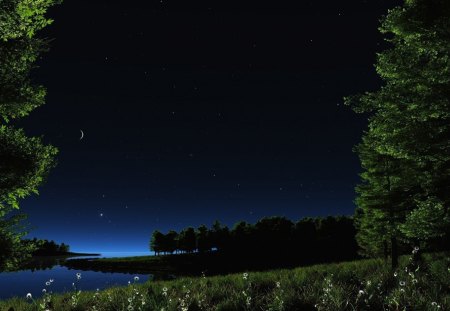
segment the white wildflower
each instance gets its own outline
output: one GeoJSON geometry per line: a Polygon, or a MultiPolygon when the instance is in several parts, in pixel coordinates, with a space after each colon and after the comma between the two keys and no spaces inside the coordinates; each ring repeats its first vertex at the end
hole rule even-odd
{"type": "Polygon", "coordinates": [[[251,303],[251,297],[247,297],[246,302],[246,303],[248,307],[251,303]]]}

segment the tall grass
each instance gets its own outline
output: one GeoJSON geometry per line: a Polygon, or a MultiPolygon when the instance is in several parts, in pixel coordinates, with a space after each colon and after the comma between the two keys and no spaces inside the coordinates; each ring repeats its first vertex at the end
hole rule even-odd
{"type": "Polygon", "coordinates": [[[85,310],[90,311],[126,311],[139,310],[176,311],[200,310],[237,311],[256,310],[260,311],[303,310],[423,310],[427,311],[450,310],[450,260],[447,254],[424,255],[424,261],[417,265],[411,264],[409,257],[402,257],[399,270],[391,271],[386,263],[381,260],[375,259],[281,270],[208,277],[187,277],[169,281],[149,281],[144,284],[138,284],[132,278],[127,286],[110,288],[102,291],[81,291],[74,281],[74,288],[72,292],[56,295],[47,290],[42,297],[36,299],[16,298],[0,302],[0,311],[44,310],[67,311],[85,310]]]}

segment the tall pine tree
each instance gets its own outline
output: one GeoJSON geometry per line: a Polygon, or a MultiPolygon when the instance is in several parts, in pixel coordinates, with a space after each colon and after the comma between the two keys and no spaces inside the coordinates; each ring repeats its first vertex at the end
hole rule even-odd
{"type": "MultiPolygon", "coordinates": [[[[378,91],[347,98],[346,103],[351,105],[356,112],[370,113],[369,128],[361,145],[357,149],[364,169],[363,182],[358,188],[357,204],[360,209],[358,221],[360,245],[365,249],[372,243],[380,245],[379,241],[370,237],[376,232],[388,232],[391,236],[391,245],[392,265],[396,266],[395,242],[398,237],[405,238],[413,244],[419,237],[421,230],[412,230],[411,225],[417,226],[424,225],[426,221],[419,221],[421,217],[429,216],[425,209],[440,208],[443,215],[447,215],[450,201],[450,0],[405,0],[405,4],[389,11],[388,15],[383,19],[380,31],[387,36],[392,47],[378,55],[376,70],[384,82],[384,86],[378,91]],[[380,176],[374,176],[376,170],[380,176]],[[378,204],[374,204],[374,200],[379,200],[378,204]]],[[[432,227],[436,230],[446,231],[446,217],[442,217],[443,224],[432,227]]],[[[440,235],[436,232],[429,237],[440,235]]]]}
{"type": "Polygon", "coordinates": [[[356,191],[358,195],[355,201],[358,207],[355,219],[358,232],[356,237],[362,254],[368,256],[382,256],[386,257],[390,255],[393,268],[397,265],[399,241],[403,239],[399,226],[404,222],[407,215],[414,205],[414,194],[416,190],[414,183],[416,172],[413,168],[413,162],[404,159],[400,160],[388,155],[379,152],[375,149],[376,143],[375,139],[372,135],[372,129],[364,134],[363,141],[355,149],[358,153],[364,171],[361,174],[362,183],[356,187],[356,191]]]}

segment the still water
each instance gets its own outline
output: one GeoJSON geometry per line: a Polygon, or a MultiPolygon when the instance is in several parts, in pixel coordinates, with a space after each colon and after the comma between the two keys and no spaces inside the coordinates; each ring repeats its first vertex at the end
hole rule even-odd
{"type": "MultiPolygon", "coordinates": [[[[127,285],[129,281],[134,282],[135,275],[139,277],[138,283],[146,282],[147,280],[152,279],[152,275],[133,274],[121,273],[108,273],[89,271],[73,270],[60,265],[60,261],[53,259],[53,262],[39,262],[33,269],[4,273],[0,273],[0,299],[5,299],[15,297],[13,296],[24,297],[30,292],[35,298],[41,296],[43,288],[54,293],[73,291],[72,283],[76,283],[80,290],[89,290],[104,289],[112,286],[123,285],[127,285]],[[53,278],[52,284],[46,287],[46,282],[53,278]],[[81,273],[81,279],[77,281],[76,273],[81,273]]],[[[147,253],[102,253],[100,257],[114,257],[137,256],[149,255],[148,251],[147,253]]],[[[75,257],[79,259],[84,257],[75,257]]],[[[92,259],[97,257],[88,257],[92,259]]]]}

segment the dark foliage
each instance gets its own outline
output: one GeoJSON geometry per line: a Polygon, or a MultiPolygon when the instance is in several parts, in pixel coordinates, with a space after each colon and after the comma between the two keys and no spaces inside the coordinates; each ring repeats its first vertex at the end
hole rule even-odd
{"type": "Polygon", "coordinates": [[[357,251],[357,244],[355,238],[356,232],[352,218],[343,216],[335,217],[330,216],[325,218],[304,218],[295,223],[284,217],[264,217],[255,224],[250,224],[244,221],[236,223],[231,230],[227,226],[223,226],[217,221],[209,228],[202,224],[196,231],[191,227],[181,230],[180,234],[172,230],[165,234],[158,231],[153,232],[150,249],[157,254],[190,253],[194,252],[205,253],[215,252],[228,258],[237,257],[246,259],[242,262],[254,261],[270,265],[282,262],[286,265],[290,265],[331,261],[347,260],[358,258],[357,251]]]}
{"type": "Polygon", "coordinates": [[[50,256],[63,255],[69,253],[69,249],[70,249],[69,245],[68,245],[64,243],[58,244],[53,241],[54,240],[49,241],[45,239],[44,240],[33,238],[35,239],[29,240],[22,240],[23,245],[35,245],[36,249],[32,254],[34,256],[50,256]]]}
{"type": "Polygon", "coordinates": [[[358,208],[356,222],[358,229],[357,239],[364,256],[390,255],[392,268],[396,268],[402,243],[430,250],[436,247],[448,248],[450,225],[450,95],[450,38],[449,34],[450,4],[449,0],[406,0],[404,4],[391,10],[382,18],[380,32],[386,36],[391,47],[377,55],[376,70],[384,84],[379,90],[347,98],[346,102],[355,112],[368,114],[368,129],[364,132],[362,141],[355,149],[359,156],[363,170],[361,176],[362,182],[356,188],[358,208]]]}
{"type": "Polygon", "coordinates": [[[6,216],[14,209],[18,209],[20,200],[30,195],[38,193],[38,188],[45,180],[50,170],[55,164],[56,147],[42,143],[42,139],[38,137],[29,137],[25,135],[24,131],[13,126],[13,121],[26,116],[36,108],[44,104],[46,91],[43,86],[35,84],[30,77],[42,52],[47,49],[47,41],[38,37],[36,33],[50,24],[52,20],[46,17],[47,9],[60,2],[55,0],[33,0],[29,1],[11,0],[1,0],[0,5],[0,173],[0,271],[14,269],[28,259],[34,246],[30,244],[22,244],[20,238],[26,234],[24,226],[18,223],[24,216],[6,216]]]}

